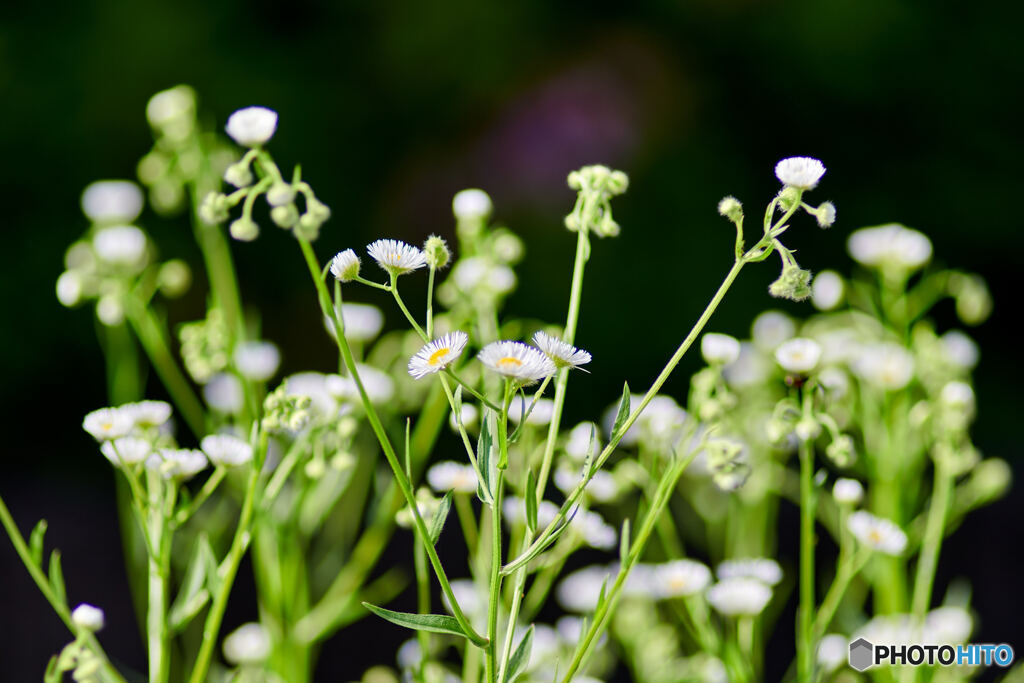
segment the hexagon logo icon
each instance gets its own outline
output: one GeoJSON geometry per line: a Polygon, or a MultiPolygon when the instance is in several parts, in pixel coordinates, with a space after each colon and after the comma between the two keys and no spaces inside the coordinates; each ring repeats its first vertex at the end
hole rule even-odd
{"type": "Polygon", "coordinates": [[[849,665],[854,669],[861,672],[873,665],[873,644],[863,638],[859,638],[849,644],[849,665]]]}

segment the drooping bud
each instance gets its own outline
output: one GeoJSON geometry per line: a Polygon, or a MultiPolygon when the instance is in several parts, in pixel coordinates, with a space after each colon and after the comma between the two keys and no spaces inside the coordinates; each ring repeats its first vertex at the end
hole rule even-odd
{"type": "Polygon", "coordinates": [[[447,266],[451,259],[451,253],[444,239],[436,235],[432,235],[425,241],[423,249],[428,267],[435,270],[440,270],[447,266]]]}

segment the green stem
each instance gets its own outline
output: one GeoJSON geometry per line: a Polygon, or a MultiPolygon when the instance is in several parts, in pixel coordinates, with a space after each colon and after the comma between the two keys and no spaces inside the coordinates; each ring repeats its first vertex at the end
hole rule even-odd
{"type": "MultiPolygon", "coordinates": [[[[426,566],[426,559],[422,544],[414,544],[414,565],[417,590],[418,610],[420,614],[430,614],[431,602],[430,597],[429,578],[426,566]]],[[[420,630],[416,632],[420,650],[420,659],[418,667],[418,676],[421,681],[425,680],[425,672],[430,650],[430,638],[428,632],[420,630]]]]}
{"type": "Polygon", "coordinates": [[[930,604],[937,563],[943,539],[946,519],[953,482],[953,478],[948,468],[938,460],[935,465],[933,495],[929,509],[924,539],[918,562],[912,600],[912,613],[920,623],[930,604]]]}
{"type": "Polygon", "coordinates": [[[146,522],[150,545],[148,563],[148,595],[147,628],[149,667],[149,683],[164,683],[168,679],[170,667],[169,638],[167,623],[171,535],[166,516],[168,503],[173,499],[172,490],[173,484],[164,482],[159,473],[147,469],[147,480],[148,502],[146,522]]]}
{"type": "Polygon", "coordinates": [[[498,681],[497,640],[497,627],[501,588],[501,563],[502,538],[501,519],[502,493],[504,478],[504,469],[507,465],[508,449],[508,409],[511,398],[514,394],[511,382],[506,379],[504,392],[503,409],[499,414],[498,431],[499,460],[493,503],[491,507],[492,530],[491,535],[491,558],[489,582],[488,623],[487,633],[488,641],[485,663],[485,679],[490,683],[498,681]]]}
{"type": "Polygon", "coordinates": [[[813,485],[814,447],[810,440],[803,440],[799,447],[800,470],[800,510],[801,514],[800,533],[800,571],[799,588],[800,598],[797,634],[798,666],[798,681],[812,681],[814,674],[813,670],[815,653],[813,627],[814,605],[814,535],[815,503],[813,485]]]}
{"type": "Polygon", "coordinates": [[[205,502],[216,489],[223,480],[227,472],[227,468],[223,466],[218,466],[215,470],[213,474],[208,477],[200,490],[188,505],[184,507],[174,516],[173,525],[179,527],[186,523],[191,517],[205,502]]]}

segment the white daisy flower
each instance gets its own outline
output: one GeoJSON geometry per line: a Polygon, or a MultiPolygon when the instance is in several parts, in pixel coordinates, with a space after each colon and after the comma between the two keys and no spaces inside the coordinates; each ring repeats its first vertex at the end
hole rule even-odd
{"type": "Polygon", "coordinates": [[[95,632],[101,630],[104,626],[105,622],[105,618],[103,610],[89,604],[81,603],[72,611],[71,616],[72,623],[79,629],[91,632],[95,632]]]}
{"type": "Polygon", "coordinates": [[[457,193],[453,198],[452,207],[454,216],[460,220],[472,220],[486,218],[491,212],[493,208],[492,202],[487,193],[479,189],[466,189],[457,193]]]}
{"type": "Polygon", "coordinates": [[[144,232],[135,226],[127,225],[116,225],[100,229],[93,237],[92,244],[97,256],[100,260],[113,265],[126,266],[132,266],[138,264],[143,258],[146,252],[147,241],[144,232]]]}
{"type": "MultiPolygon", "coordinates": [[[[357,364],[356,369],[371,403],[380,404],[388,402],[394,397],[395,389],[394,380],[386,373],[369,365],[357,364]]],[[[361,400],[357,385],[351,377],[336,375],[327,375],[325,381],[325,388],[328,394],[338,399],[344,399],[357,402],[361,400]]]]}
{"type": "Polygon", "coordinates": [[[740,347],[740,352],[737,359],[723,368],[723,375],[727,383],[734,388],[746,388],[760,384],[767,378],[772,369],[770,361],[751,343],[741,342],[740,347]]]}
{"type": "MultiPolygon", "coordinates": [[[[602,503],[609,502],[617,496],[619,491],[619,485],[614,476],[605,470],[597,470],[585,489],[586,493],[592,500],[602,503]]],[[[553,479],[554,483],[563,493],[568,494],[578,486],[582,479],[581,473],[575,468],[560,467],[555,471],[553,479]]]]}
{"type": "Polygon", "coordinates": [[[139,216],[143,208],[144,201],[141,189],[133,182],[125,180],[105,180],[92,183],[84,189],[81,199],[81,207],[85,215],[95,223],[130,223],[139,216]]]}
{"type": "Polygon", "coordinates": [[[164,401],[150,400],[145,400],[124,405],[119,408],[132,418],[134,426],[144,428],[161,426],[171,418],[172,408],[170,404],[164,401]]]}
{"type": "Polygon", "coordinates": [[[478,295],[483,294],[498,296],[506,294],[514,290],[517,282],[514,271],[505,265],[494,263],[484,257],[474,256],[459,260],[452,269],[451,279],[457,289],[466,294],[478,295]]]}
{"type": "Polygon", "coordinates": [[[477,489],[477,477],[472,465],[459,463],[454,461],[444,461],[431,466],[426,475],[427,481],[434,490],[438,492],[454,491],[458,493],[474,493],[477,489]]]}
{"type": "Polygon", "coordinates": [[[270,637],[265,628],[259,623],[251,622],[242,625],[224,639],[223,648],[225,659],[234,665],[257,664],[262,662],[269,656],[272,645],[270,637]]]}
{"type": "MultiPolygon", "coordinates": [[[[509,526],[522,525],[526,523],[526,514],[525,501],[521,498],[514,496],[507,496],[503,502],[503,517],[509,526]]],[[[556,518],[559,512],[559,507],[549,501],[540,501],[538,505],[538,526],[543,529],[556,518]]]]}
{"type": "Polygon", "coordinates": [[[685,559],[679,559],[655,566],[653,574],[654,592],[658,598],[670,598],[694,595],[703,591],[711,583],[711,570],[705,565],[696,561],[685,559]]]}
{"type": "Polygon", "coordinates": [[[512,341],[497,341],[489,344],[480,351],[477,357],[487,368],[499,374],[522,383],[531,383],[554,374],[557,370],[553,362],[539,350],[522,342],[512,341]]]}
{"type": "Polygon", "coordinates": [[[775,352],[776,362],[788,373],[807,374],[817,366],[822,354],[822,347],[813,340],[805,338],[793,338],[780,345],[775,352]]]}
{"type": "MultiPolygon", "coordinates": [[[[373,340],[381,331],[384,320],[382,312],[377,307],[368,304],[350,303],[343,303],[341,313],[342,321],[345,327],[345,335],[348,340],[363,343],[373,340]]],[[[331,336],[335,336],[335,325],[333,319],[325,317],[325,325],[331,336]]]]}
{"type": "Polygon", "coordinates": [[[869,267],[892,268],[903,270],[911,270],[921,267],[930,260],[932,253],[932,245],[927,236],[920,232],[895,223],[874,227],[860,229],[851,234],[847,242],[847,248],[851,256],[861,264],[869,267]]]}
{"type": "Polygon", "coordinates": [[[239,379],[235,375],[228,373],[216,373],[203,387],[203,396],[209,406],[218,412],[230,415],[240,413],[244,406],[244,390],[239,379]]]}
{"type": "Polygon", "coordinates": [[[367,246],[368,253],[378,264],[381,268],[393,275],[401,275],[413,271],[426,265],[426,256],[419,248],[398,240],[388,239],[380,239],[367,246]]]}
{"type": "Polygon", "coordinates": [[[265,341],[248,341],[237,345],[233,355],[235,367],[242,376],[253,381],[265,381],[274,376],[278,369],[281,358],[279,350],[275,344],[265,341]]]}
{"type": "Polygon", "coordinates": [[[919,630],[912,617],[906,614],[889,614],[874,617],[866,623],[856,632],[851,637],[852,641],[862,637],[871,642],[886,643],[897,646],[917,643],[921,640],[919,630]]]}
{"type": "Polygon", "coordinates": [[[264,107],[252,106],[235,111],[228,119],[225,128],[228,135],[236,141],[239,145],[247,147],[256,147],[264,144],[271,139],[276,130],[279,115],[274,111],[264,107]]]}
{"type": "Polygon", "coordinates": [[[335,278],[344,283],[352,281],[359,275],[361,262],[359,258],[352,249],[347,249],[333,256],[331,264],[330,271],[335,278]]]}
{"type": "Polygon", "coordinates": [[[768,558],[743,558],[723,561],[717,568],[717,573],[720,579],[743,578],[753,578],[769,586],[777,585],[783,579],[783,573],[781,567],[775,560],[768,558]]]}
{"type": "Polygon", "coordinates": [[[826,673],[832,672],[847,662],[849,646],[849,639],[842,635],[838,634],[827,634],[819,642],[817,652],[817,662],[826,673]]]}
{"type": "Polygon", "coordinates": [[[880,388],[894,391],[904,388],[914,376],[915,365],[913,355],[901,345],[890,342],[884,342],[862,347],[860,355],[852,362],[852,371],[863,380],[880,388]]]}
{"type": "Polygon", "coordinates": [[[741,349],[739,341],[735,338],[729,335],[718,333],[705,333],[701,339],[701,353],[707,363],[713,365],[727,365],[734,362],[739,357],[741,349]]]}
{"type": "Polygon", "coordinates": [[[509,419],[517,425],[521,422],[523,415],[529,414],[526,419],[527,424],[533,426],[543,426],[550,423],[554,410],[554,402],[550,399],[543,398],[537,399],[533,396],[526,397],[525,402],[521,396],[516,396],[511,402],[509,409],[509,419]],[[532,413],[529,409],[533,406],[532,413]]]}
{"type": "Polygon", "coordinates": [[[592,359],[591,354],[542,331],[537,331],[532,339],[533,343],[554,363],[557,368],[574,367],[589,363],[592,359]]]}
{"type": "Polygon", "coordinates": [[[151,444],[146,440],[130,436],[126,436],[117,439],[103,442],[100,447],[101,452],[110,462],[116,466],[123,464],[130,465],[142,462],[148,457],[152,450],[151,444]]]}
{"type": "Polygon", "coordinates": [[[826,270],[818,273],[814,278],[812,285],[812,303],[818,310],[827,311],[836,308],[841,302],[843,298],[845,287],[843,279],[836,271],[826,270]]]}
{"type": "Polygon", "coordinates": [[[958,330],[951,330],[940,338],[946,357],[956,366],[965,369],[973,369],[977,364],[980,356],[978,345],[966,334],[958,330]]]}
{"type": "MultiPolygon", "coordinates": [[[[571,573],[563,579],[557,588],[556,593],[557,600],[562,607],[570,611],[580,613],[589,613],[595,608],[603,585],[607,582],[610,586],[614,581],[614,575],[612,570],[605,566],[596,565],[583,568],[571,573]]],[[[560,621],[558,627],[562,631],[560,621]]]]}
{"type": "Polygon", "coordinates": [[[775,168],[775,175],[784,185],[804,190],[813,189],[818,183],[826,170],[821,161],[808,157],[794,157],[780,160],[775,168]]]}
{"type": "Polygon", "coordinates": [[[442,336],[424,345],[408,362],[408,372],[414,379],[421,379],[427,375],[437,373],[443,370],[460,357],[468,341],[468,335],[464,332],[458,330],[442,336]]]}
{"type": "Polygon", "coordinates": [[[794,336],[796,328],[792,318],[781,311],[770,310],[761,313],[754,320],[751,331],[753,344],[766,352],[773,352],[780,344],[794,336]]]}
{"type": "Polygon", "coordinates": [[[178,449],[164,448],[150,455],[145,462],[146,468],[157,472],[165,479],[177,478],[183,480],[189,479],[207,467],[209,462],[206,456],[202,451],[193,449],[178,449]]]}
{"type": "Polygon", "coordinates": [[[252,460],[253,454],[253,447],[245,441],[229,434],[216,434],[204,437],[201,442],[202,450],[213,464],[231,467],[245,464],[252,460]]]}
{"type": "Polygon", "coordinates": [[[601,431],[594,422],[581,422],[570,431],[565,447],[566,454],[575,461],[583,461],[590,450],[592,436],[594,441],[593,449],[595,455],[601,452],[602,446],[599,436],[601,431]]]}
{"type": "MultiPolygon", "coordinates": [[[[479,410],[474,404],[462,403],[460,416],[462,425],[467,430],[475,426],[479,417],[479,410]]],[[[455,413],[450,411],[449,416],[449,424],[452,430],[457,432],[459,428],[455,413]]]]}
{"type": "Polygon", "coordinates": [[[762,612],[772,596],[772,589],[760,580],[747,577],[724,578],[708,589],[707,594],[708,601],[714,609],[726,616],[754,616],[762,612]]]}
{"type": "Polygon", "coordinates": [[[925,618],[922,641],[928,644],[945,645],[959,645],[967,642],[973,630],[973,619],[970,613],[961,607],[951,606],[943,606],[930,611],[925,618]]]}
{"type": "MultiPolygon", "coordinates": [[[[582,510],[575,515],[570,523],[572,527],[583,539],[588,546],[598,549],[609,550],[616,546],[618,537],[616,529],[606,523],[601,515],[591,510],[582,510]]],[[[538,509],[538,524],[542,527],[547,525],[541,523],[538,509]]]]}
{"type": "Polygon", "coordinates": [[[83,429],[99,441],[116,439],[128,435],[135,426],[135,421],[129,413],[119,408],[103,408],[91,412],[84,417],[82,425],[83,429]]]}
{"type": "Polygon", "coordinates": [[[861,510],[851,514],[848,520],[848,528],[861,543],[873,549],[888,555],[900,555],[904,550],[907,544],[907,537],[903,530],[890,520],[878,517],[866,511],[861,510]]]}
{"type": "Polygon", "coordinates": [[[864,491],[862,484],[858,480],[847,478],[840,478],[836,480],[833,489],[833,496],[836,502],[842,505],[857,505],[863,499],[864,491]]]}

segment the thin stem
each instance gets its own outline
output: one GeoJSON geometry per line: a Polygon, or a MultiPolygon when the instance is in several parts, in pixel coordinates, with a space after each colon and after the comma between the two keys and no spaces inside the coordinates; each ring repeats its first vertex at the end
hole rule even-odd
{"type": "Polygon", "coordinates": [[[174,484],[169,482],[165,485],[159,473],[147,469],[148,505],[146,523],[151,546],[148,561],[148,595],[147,628],[149,667],[149,683],[163,683],[169,677],[169,635],[167,627],[168,593],[169,589],[169,567],[171,534],[165,515],[167,502],[172,495],[170,488],[174,484]]]}
{"type": "Polygon", "coordinates": [[[487,635],[489,643],[486,650],[485,669],[485,677],[488,682],[498,681],[497,642],[497,626],[501,587],[501,571],[502,530],[501,526],[502,492],[504,480],[504,469],[507,465],[508,445],[508,407],[513,393],[512,383],[506,379],[502,410],[499,414],[498,431],[499,461],[494,495],[495,499],[491,507],[492,530],[491,535],[491,558],[489,582],[488,623],[487,635]]]}
{"type": "Polygon", "coordinates": [[[397,285],[397,274],[391,274],[391,284],[390,289],[397,304],[418,335],[426,342],[432,341],[430,337],[421,327],[409,311],[399,293],[397,285]]]}
{"type": "Polygon", "coordinates": [[[813,485],[814,448],[811,440],[803,440],[800,445],[799,453],[800,465],[800,510],[801,514],[800,535],[800,571],[799,588],[800,598],[797,634],[798,666],[798,681],[813,681],[813,669],[815,653],[813,627],[814,603],[814,531],[815,505],[813,485]]]}
{"type": "MultiPolygon", "coordinates": [[[[418,610],[420,614],[430,614],[430,598],[429,577],[426,566],[426,559],[422,544],[414,544],[414,566],[416,579],[418,610]]],[[[430,641],[429,634],[425,631],[417,631],[417,638],[420,649],[420,660],[418,666],[418,676],[420,680],[425,680],[425,670],[430,650],[430,641]]]]}
{"type": "Polygon", "coordinates": [[[175,516],[173,522],[174,526],[179,527],[186,523],[191,517],[205,502],[217,488],[223,480],[227,472],[227,468],[223,466],[217,466],[213,474],[207,478],[200,490],[188,505],[179,510],[175,516]]]}
{"type": "Polygon", "coordinates": [[[432,265],[429,269],[427,297],[426,302],[426,334],[429,340],[433,338],[433,295],[436,269],[432,265]]]}
{"type": "Polygon", "coordinates": [[[944,531],[950,496],[953,486],[953,479],[949,470],[940,460],[935,463],[933,495],[928,514],[924,540],[918,562],[912,600],[912,612],[919,622],[929,607],[938,559],[944,535],[944,531]]]}

